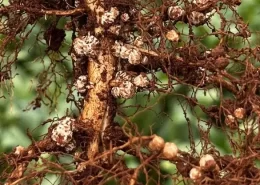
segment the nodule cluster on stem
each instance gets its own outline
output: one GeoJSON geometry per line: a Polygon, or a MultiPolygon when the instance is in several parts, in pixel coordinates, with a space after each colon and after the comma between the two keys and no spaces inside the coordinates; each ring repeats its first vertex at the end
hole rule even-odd
{"type": "Polygon", "coordinates": [[[148,77],[143,73],[139,75],[135,76],[125,73],[127,72],[120,71],[118,72],[117,73],[114,82],[112,82],[116,85],[112,88],[111,92],[114,97],[119,98],[123,98],[127,99],[131,98],[135,95],[136,91],[136,90],[144,88],[148,86],[150,82],[149,81],[148,77]]]}
{"type": "Polygon", "coordinates": [[[69,117],[65,117],[63,118],[62,118],[55,123],[55,127],[52,130],[51,134],[51,138],[56,144],[57,145],[65,148],[66,151],[72,151],[75,147],[75,145],[73,137],[73,131],[75,131],[75,119],[69,117]]]}
{"type": "Polygon", "coordinates": [[[78,56],[88,56],[92,57],[97,55],[97,51],[96,47],[98,46],[99,42],[99,40],[94,36],[89,34],[87,36],[79,37],[75,39],[74,40],[73,45],[75,52],[78,56]]]}
{"type": "Polygon", "coordinates": [[[142,63],[143,59],[142,53],[138,50],[138,48],[127,45],[120,41],[115,41],[114,45],[112,47],[114,57],[115,56],[123,59],[127,59],[130,64],[137,65],[141,63],[142,63]]]}

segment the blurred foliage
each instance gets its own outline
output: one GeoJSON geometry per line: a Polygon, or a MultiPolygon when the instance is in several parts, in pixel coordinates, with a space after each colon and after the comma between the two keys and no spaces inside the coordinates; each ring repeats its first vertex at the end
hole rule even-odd
{"type": "MultiPolygon", "coordinates": [[[[34,28],[29,38],[24,44],[16,62],[16,68],[12,70],[14,78],[12,82],[13,87],[10,91],[10,84],[1,84],[1,93],[6,97],[0,99],[0,153],[11,151],[16,145],[28,146],[30,141],[26,134],[28,129],[36,139],[47,132],[48,125],[39,127],[42,129],[35,129],[44,121],[49,118],[65,116],[67,108],[71,108],[71,104],[66,103],[66,82],[62,80],[58,81],[62,88],[63,93],[57,101],[57,106],[51,113],[47,106],[43,106],[39,109],[24,111],[32,100],[35,98],[35,90],[39,73],[50,59],[45,57],[40,61],[46,49],[44,43],[40,45],[35,45],[36,38],[35,35],[42,29],[48,27],[48,20],[52,17],[46,17],[46,19],[41,20],[38,25],[34,28]]],[[[194,138],[196,146],[200,152],[200,140],[198,126],[203,127],[204,123],[197,119],[207,117],[199,109],[191,110],[189,106],[181,107],[182,97],[177,94],[187,95],[192,92],[187,87],[176,85],[174,93],[165,95],[156,93],[148,95],[147,93],[139,93],[138,96],[131,100],[127,100],[122,107],[122,112],[128,115],[134,115],[130,118],[136,124],[138,129],[142,134],[147,135],[153,133],[163,137],[167,141],[173,141],[178,145],[181,150],[188,150],[189,142],[189,132],[191,132],[194,138]],[[138,107],[130,105],[139,105],[144,108],[138,109],[139,113],[135,113],[138,107]],[[186,119],[183,113],[183,108],[188,113],[186,119]],[[189,131],[187,119],[189,118],[191,126],[189,131]]],[[[245,22],[248,22],[252,31],[256,31],[260,30],[260,23],[259,19],[260,13],[260,0],[244,0],[238,9],[239,14],[244,18],[245,22]]],[[[210,131],[211,140],[222,154],[227,154],[231,152],[228,141],[224,133],[216,127],[210,131]]],[[[197,94],[198,101],[204,105],[207,106],[219,103],[219,93],[215,88],[205,92],[201,90],[197,94]]],[[[68,51],[71,45],[71,32],[66,31],[66,41],[63,43],[62,50],[64,56],[68,56],[68,51]]],[[[218,42],[217,37],[209,36],[201,42],[207,47],[212,49],[218,42]]],[[[174,165],[166,161],[162,161],[160,165],[163,173],[174,173],[174,165]]],[[[134,168],[138,165],[138,161],[131,156],[125,157],[129,168],[134,168]]],[[[253,45],[259,45],[260,37],[253,33],[249,39],[253,45]]],[[[202,35],[208,32],[205,27],[201,26],[194,30],[197,35],[202,35]]],[[[161,83],[167,84],[167,76],[161,73],[156,73],[157,77],[161,80],[161,83]]],[[[72,72],[71,59],[68,57],[64,65],[67,66],[68,71],[72,72]]],[[[214,16],[211,21],[215,25],[219,25],[219,17],[214,16]]],[[[126,121],[121,117],[118,115],[116,119],[121,125],[126,121]]],[[[62,29],[66,20],[59,20],[59,25],[62,29]]],[[[162,184],[170,184],[174,183],[170,179],[166,182],[162,182],[162,184]]],[[[180,24],[179,28],[185,29],[188,34],[187,28],[180,24]]],[[[226,12],[225,16],[231,16],[231,12],[226,12]]],[[[72,75],[68,73],[68,82],[72,75]]],[[[54,52],[53,57],[56,57],[54,52]]],[[[223,95],[228,97],[228,94],[223,95]]]]}

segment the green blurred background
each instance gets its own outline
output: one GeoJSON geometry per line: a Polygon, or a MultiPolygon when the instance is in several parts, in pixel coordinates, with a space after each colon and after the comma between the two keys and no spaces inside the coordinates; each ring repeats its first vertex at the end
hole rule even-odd
{"type": "MultiPolygon", "coordinates": [[[[37,84],[43,77],[38,74],[50,64],[50,58],[43,55],[46,48],[45,43],[35,46],[36,38],[38,32],[45,29],[49,24],[48,20],[53,18],[48,16],[41,20],[33,30],[29,38],[24,44],[13,69],[13,83],[6,81],[1,84],[0,94],[7,98],[0,98],[0,153],[10,152],[16,145],[27,146],[31,143],[26,134],[28,128],[36,139],[47,132],[48,125],[42,126],[38,126],[44,121],[50,118],[64,116],[67,110],[73,110],[73,114],[78,114],[74,106],[65,102],[68,91],[66,83],[71,81],[71,73],[67,72],[67,79],[57,78],[57,82],[62,88],[62,93],[57,100],[57,106],[50,111],[49,107],[44,105],[39,109],[24,111],[35,97],[37,84]]],[[[166,95],[160,94],[151,95],[149,102],[145,92],[139,93],[137,97],[131,100],[127,100],[122,106],[122,111],[130,116],[136,109],[136,107],[130,108],[123,108],[129,105],[141,105],[147,107],[145,111],[141,111],[131,118],[138,128],[141,133],[145,135],[156,134],[160,135],[167,141],[175,142],[181,150],[189,150],[190,143],[189,140],[189,131],[187,121],[183,113],[183,109],[179,104],[184,100],[175,94],[178,93],[185,95],[190,95],[191,91],[185,86],[176,85],[174,87],[175,93],[166,95]]],[[[244,0],[238,8],[239,14],[243,17],[244,21],[249,23],[249,26],[252,31],[260,31],[260,0],[244,0]]],[[[191,129],[196,145],[197,152],[200,152],[201,147],[198,126],[204,127],[205,123],[199,121],[198,116],[204,120],[208,117],[199,110],[195,108],[196,116],[187,105],[185,108],[191,123],[191,129]]],[[[210,133],[210,137],[212,142],[222,154],[230,154],[231,150],[229,145],[228,140],[221,130],[217,128],[213,128],[210,133]]],[[[198,91],[196,96],[199,102],[207,106],[219,103],[219,93],[217,89],[211,89],[205,93],[201,90],[198,91]]],[[[68,57],[67,61],[61,64],[56,66],[56,70],[64,73],[64,69],[72,71],[71,61],[67,53],[71,44],[71,36],[72,32],[66,31],[66,40],[62,46],[63,55],[68,57]]],[[[206,46],[210,48],[214,47],[217,43],[216,37],[207,37],[201,42],[206,46]]],[[[174,169],[170,163],[164,161],[162,164],[162,169],[172,173],[174,169]]],[[[196,35],[203,35],[208,29],[202,26],[194,29],[196,35]]],[[[160,73],[156,73],[162,84],[167,84],[167,75],[160,73]]],[[[253,33],[249,40],[256,46],[259,42],[259,38],[253,33]]],[[[218,16],[213,16],[211,22],[218,27],[220,23],[218,16]]],[[[130,168],[138,165],[138,161],[132,160],[128,165],[130,168]]],[[[65,19],[60,19],[58,27],[63,28],[66,21],[65,19]]],[[[115,119],[122,124],[124,121],[120,116],[115,119]]],[[[188,32],[187,27],[180,25],[184,32],[188,32]]],[[[55,92],[55,86],[50,86],[50,91],[55,92]]],[[[231,16],[232,12],[226,12],[225,16],[231,16]]],[[[60,58],[53,53],[52,57],[60,58]]],[[[31,29],[29,25],[27,29],[31,29]]],[[[128,159],[132,159],[130,155],[128,159]]],[[[74,93],[75,97],[78,94],[74,93]]],[[[243,43],[239,46],[242,47],[243,43]]]]}

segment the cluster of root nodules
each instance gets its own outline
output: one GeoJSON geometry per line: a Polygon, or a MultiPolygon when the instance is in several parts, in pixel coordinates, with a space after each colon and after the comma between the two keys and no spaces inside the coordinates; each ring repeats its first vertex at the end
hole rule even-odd
{"type": "MultiPolygon", "coordinates": [[[[1,179],[6,185],[27,183],[32,184],[39,184],[55,176],[61,184],[104,184],[108,183],[121,184],[165,184],[168,180],[175,184],[260,184],[260,172],[257,167],[259,146],[259,123],[260,109],[259,86],[260,72],[258,68],[259,48],[251,46],[248,38],[253,34],[238,13],[236,8],[242,3],[238,0],[198,0],[162,1],[146,0],[142,1],[106,0],[100,24],[96,25],[96,17],[88,11],[75,14],[66,12],[86,7],[80,0],[70,4],[66,0],[42,1],[14,1],[0,8],[1,20],[0,34],[5,35],[0,50],[4,58],[11,54],[4,48],[18,36],[21,40],[15,44],[15,54],[1,63],[0,81],[10,80],[11,76],[11,66],[15,63],[20,46],[29,36],[30,29],[25,28],[44,16],[43,11],[51,11],[58,16],[72,16],[72,22],[65,25],[72,29],[77,37],[73,42],[71,56],[73,61],[74,79],[70,89],[77,91],[78,95],[87,96],[87,91],[95,86],[88,81],[86,65],[88,59],[96,57],[102,35],[109,37],[112,41],[109,50],[117,61],[117,72],[111,83],[111,95],[115,98],[129,99],[137,97],[142,90],[148,92],[146,105],[137,102],[134,106],[122,103],[117,107],[117,114],[125,123],[112,123],[103,134],[104,149],[93,159],[88,158],[89,143],[96,131],[92,129],[91,122],[69,117],[48,121],[52,123],[46,135],[38,142],[31,137],[33,143],[28,147],[17,146],[10,154],[1,156],[1,179]],[[177,143],[169,142],[157,135],[143,136],[138,128],[142,123],[130,122],[132,117],[147,110],[154,114],[159,112],[148,103],[156,93],[176,95],[174,104],[181,107],[186,121],[187,137],[190,143],[187,151],[181,150],[177,143]],[[230,152],[223,156],[210,137],[212,129],[217,129],[226,137],[230,152]],[[202,104],[198,97],[198,93],[211,91],[217,92],[219,99],[209,105],[202,104]],[[173,165],[173,171],[163,172],[161,163],[164,159],[173,165]],[[212,38],[217,43],[211,49],[203,43],[212,38]],[[167,82],[160,80],[157,76],[160,72],[165,74],[167,82]],[[132,167],[128,160],[130,155],[138,165],[132,167]],[[188,109],[193,115],[193,119],[197,118],[197,123],[189,118],[188,109]],[[199,142],[195,141],[194,126],[197,130],[199,142]],[[177,85],[181,85],[190,91],[177,89],[177,85]],[[200,29],[207,30],[202,34],[197,34],[200,29]],[[202,119],[201,112],[207,117],[202,119]],[[221,24],[215,25],[216,20],[221,24]],[[228,13],[232,14],[229,19],[228,13]],[[130,115],[129,110],[134,113],[130,115]]],[[[65,36],[64,30],[56,27],[57,19],[44,32],[43,37],[46,41],[47,52],[58,52],[65,36]]],[[[167,108],[161,108],[159,117],[170,117],[167,108]]],[[[33,104],[36,108],[40,107],[42,97],[38,96],[33,104]]],[[[73,98],[67,100],[72,101],[81,109],[83,103],[73,98]]],[[[52,61],[48,71],[53,72],[57,61],[52,61]]],[[[160,98],[156,104],[167,104],[167,99],[161,103],[160,98]]],[[[39,92],[45,95],[45,88],[39,88],[39,92]]],[[[171,119],[172,124],[175,125],[175,119],[171,119]]],[[[46,77],[42,75],[43,82],[46,77]]]]}

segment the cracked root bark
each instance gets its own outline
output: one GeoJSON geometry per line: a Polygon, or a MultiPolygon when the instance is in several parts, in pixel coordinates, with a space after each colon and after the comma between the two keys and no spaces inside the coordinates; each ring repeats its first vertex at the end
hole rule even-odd
{"type": "MultiPolygon", "coordinates": [[[[85,97],[85,101],[84,108],[81,114],[81,118],[84,122],[88,122],[92,127],[95,131],[94,136],[90,144],[87,149],[88,153],[88,158],[93,158],[99,151],[100,146],[102,142],[101,137],[102,133],[108,124],[112,122],[113,118],[112,114],[108,113],[110,110],[111,102],[115,101],[111,95],[109,82],[111,81],[114,75],[115,71],[115,58],[111,55],[109,51],[100,51],[99,56],[95,59],[89,59],[87,66],[88,73],[89,77],[89,81],[95,84],[93,88],[89,90],[87,97],[85,97]]],[[[109,39],[102,38],[101,44],[101,48],[106,48],[107,45],[111,44],[109,39]]]]}

